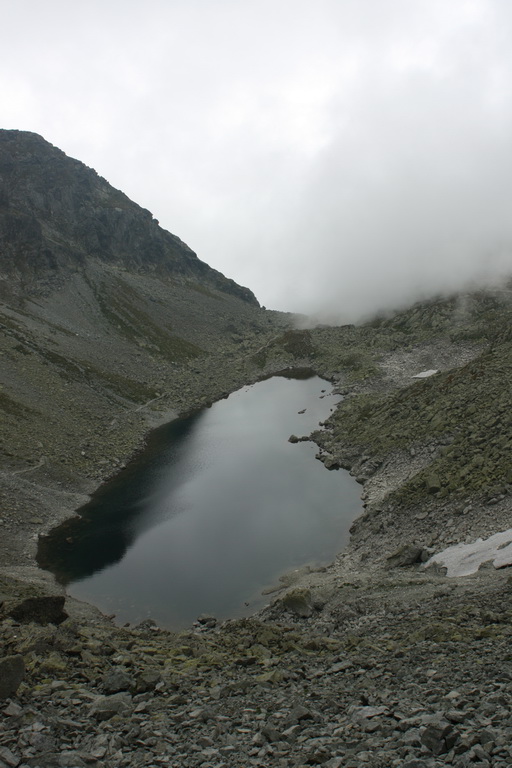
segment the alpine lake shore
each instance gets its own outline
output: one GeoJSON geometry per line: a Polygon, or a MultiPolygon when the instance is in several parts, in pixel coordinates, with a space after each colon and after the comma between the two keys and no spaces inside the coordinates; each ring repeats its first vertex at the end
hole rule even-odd
{"type": "Polygon", "coordinates": [[[150,372],[160,386],[151,393],[132,391],[116,409],[99,408],[94,386],[69,394],[78,384],[71,370],[60,419],[37,418],[24,422],[14,410],[12,429],[6,433],[9,462],[0,479],[2,501],[0,591],[2,631],[0,641],[0,768],[150,767],[321,766],[328,768],[438,768],[509,768],[512,764],[512,581],[509,570],[488,564],[470,576],[449,579],[441,567],[424,568],[425,561],[448,546],[487,537],[512,526],[512,294],[510,287],[425,302],[360,325],[296,330],[296,318],[255,308],[243,332],[207,354],[150,372]],[[344,399],[319,431],[304,437],[318,443],[318,457],[328,469],[347,468],[361,484],[363,511],[352,527],[350,544],[329,567],[287,573],[270,596],[270,605],[254,617],[219,623],[205,615],[189,631],[172,634],[150,622],[122,628],[93,608],[68,598],[36,564],[37,538],[74,512],[99,483],[116,472],[139,449],[151,427],[214,401],[245,384],[293,368],[308,368],[331,382],[344,399]],[[438,371],[426,378],[413,378],[425,370],[438,371]]]}

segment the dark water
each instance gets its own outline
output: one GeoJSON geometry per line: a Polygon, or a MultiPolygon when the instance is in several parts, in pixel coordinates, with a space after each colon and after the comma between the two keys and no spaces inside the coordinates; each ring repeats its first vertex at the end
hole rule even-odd
{"type": "Polygon", "coordinates": [[[71,595],[97,605],[103,612],[115,614],[119,622],[136,622],[151,617],[161,626],[176,629],[189,626],[200,613],[211,613],[221,619],[244,615],[262,605],[261,589],[275,582],[282,573],[305,564],[327,564],[347,542],[349,525],[360,512],[359,487],[345,471],[330,472],[313,457],[318,448],[310,442],[292,444],[287,441],[290,434],[307,435],[328,416],[336,401],[327,382],[315,377],[299,380],[276,377],[243,389],[188,418],[177,420],[154,432],[147,450],[113,481],[102,487],[78,514],[40,541],[38,559],[41,566],[53,572],[71,595]]]}

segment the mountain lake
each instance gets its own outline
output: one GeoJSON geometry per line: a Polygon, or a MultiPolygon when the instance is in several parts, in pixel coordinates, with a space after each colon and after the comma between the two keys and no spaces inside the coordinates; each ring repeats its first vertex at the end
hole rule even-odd
{"type": "Polygon", "coordinates": [[[348,541],[350,524],[361,512],[360,487],[346,470],[330,471],[314,457],[319,448],[309,441],[289,443],[290,434],[307,435],[326,419],[340,398],[327,382],[309,373],[294,379],[292,374],[274,377],[246,387],[188,417],[175,420],[151,433],[146,448],[116,477],[99,488],[88,503],[71,518],[40,539],[38,555],[39,566],[51,571],[71,596],[92,603],[108,614],[114,614],[118,623],[136,623],[151,618],[161,627],[177,630],[190,626],[200,614],[211,614],[221,620],[249,615],[269,601],[261,591],[278,582],[280,575],[305,565],[318,566],[329,564],[348,541]]]}

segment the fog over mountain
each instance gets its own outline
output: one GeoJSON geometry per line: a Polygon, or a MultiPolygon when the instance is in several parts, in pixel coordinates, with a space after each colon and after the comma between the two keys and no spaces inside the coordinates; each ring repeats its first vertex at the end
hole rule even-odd
{"type": "Polygon", "coordinates": [[[8,0],[0,50],[0,127],[32,130],[99,171],[107,180],[154,213],[164,227],[177,234],[208,264],[253,290],[261,302],[269,307],[353,321],[375,310],[399,306],[420,297],[499,279],[512,272],[512,45],[512,6],[505,0],[416,0],[319,0],[314,4],[300,0],[214,0],[151,0],[143,6],[131,0],[71,4],[60,1],[8,0]]]}

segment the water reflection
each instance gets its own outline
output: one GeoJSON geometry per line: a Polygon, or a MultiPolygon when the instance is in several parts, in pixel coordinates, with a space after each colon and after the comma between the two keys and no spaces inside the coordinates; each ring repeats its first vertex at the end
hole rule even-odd
{"type": "Polygon", "coordinates": [[[328,416],[334,400],[324,392],[329,385],[316,377],[298,381],[275,378],[247,387],[190,418],[174,422],[154,434],[146,452],[114,481],[97,493],[90,504],[80,510],[82,517],[66,522],[40,543],[39,564],[51,570],[72,595],[86,599],[125,622],[151,617],[161,625],[176,628],[190,624],[201,612],[211,612],[221,618],[243,614],[257,602],[262,587],[275,580],[280,573],[308,562],[329,562],[347,540],[349,526],[360,509],[358,485],[345,472],[327,472],[321,463],[314,460],[315,446],[309,443],[289,444],[290,433],[307,434],[328,416]]]}
{"type": "Polygon", "coordinates": [[[121,560],[138,536],[157,522],[155,514],[160,504],[163,484],[172,484],[172,479],[185,478],[192,468],[187,461],[188,441],[202,415],[198,413],[183,419],[179,419],[154,431],[151,435],[146,449],[114,478],[95,492],[90,502],[79,509],[77,515],[51,531],[49,536],[40,539],[38,547],[37,560],[40,567],[51,571],[59,583],[66,585],[83,579],[121,560]]]}

